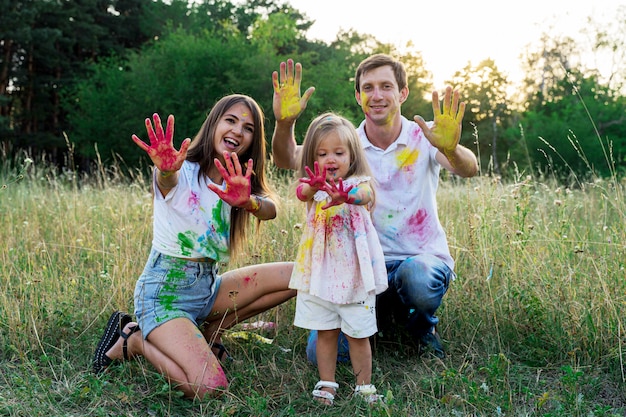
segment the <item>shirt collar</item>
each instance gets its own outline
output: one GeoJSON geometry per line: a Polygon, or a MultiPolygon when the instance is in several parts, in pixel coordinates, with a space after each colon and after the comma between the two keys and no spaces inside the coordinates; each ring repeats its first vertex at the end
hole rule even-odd
{"type": "MultiPolygon", "coordinates": [[[[392,143],[388,149],[392,149],[396,147],[401,145],[406,146],[408,142],[408,131],[410,127],[410,121],[403,116],[401,116],[401,120],[402,126],[400,134],[396,140],[392,143]]],[[[365,120],[363,120],[357,129],[357,131],[361,139],[363,149],[371,148],[376,147],[368,140],[365,130],[365,120]]]]}

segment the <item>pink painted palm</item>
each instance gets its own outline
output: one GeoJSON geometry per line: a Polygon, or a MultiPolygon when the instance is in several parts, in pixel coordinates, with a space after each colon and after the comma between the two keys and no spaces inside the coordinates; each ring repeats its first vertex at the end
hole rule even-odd
{"type": "Polygon", "coordinates": [[[132,137],[133,141],[148,154],[155,166],[162,172],[171,172],[178,171],[181,167],[186,157],[188,148],[191,141],[188,137],[182,142],[179,152],[173,147],[174,121],[174,115],[168,116],[166,131],[164,132],[159,114],[153,114],[154,124],[154,129],[150,119],[146,118],[145,122],[146,128],[150,142],[150,146],[133,133],[132,137]]]}
{"type": "Polygon", "coordinates": [[[236,153],[229,154],[228,152],[224,152],[223,154],[226,167],[223,166],[219,160],[215,158],[214,162],[222,177],[227,186],[222,190],[214,184],[208,184],[208,188],[215,192],[221,199],[233,207],[244,207],[249,203],[251,192],[251,183],[250,179],[252,174],[253,160],[248,159],[245,175],[236,153]]]}
{"type": "Polygon", "coordinates": [[[326,181],[326,170],[325,166],[320,172],[319,164],[316,160],[314,163],[314,172],[307,166],[305,166],[305,170],[309,178],[299,178],[299,182],[308,184],[312,188],[318,190],[324,189],[329,185],[326,181]]]}
{"type": "Polygon", "coordinates": [[[344,186],[343,179],[339,178],[337,183],[331,178],[329,186],[325,190],[332,200],[322,207],[324,210],[334,206],[340,205],[345,203],[349,204],[353,204],[355,200],[354,194],[358,189],[351,185],[347,187],[344,186]]]}

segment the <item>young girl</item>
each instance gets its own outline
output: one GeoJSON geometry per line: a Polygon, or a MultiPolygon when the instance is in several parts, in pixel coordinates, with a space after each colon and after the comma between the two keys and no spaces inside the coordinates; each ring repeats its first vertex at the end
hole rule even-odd
{"type": "Polygon", "coordinates": [[[298,199],[307,203],[307,219],[289,286],[298,291],[294,324],[299,327],[318,331],[317,358],[320,381],[314,386],[313,396],[325,404],[332,404],[338,387],[335,378],[338,338],[340,330],[347,336],[350,356],[356,380],[355,394],[362,395],[370,402],[378,401],[375,385],[371,385],[372,357],[369,337],[377,332],[375,305],[376,295],[387,289],[387,277],[383,253],[368,210],[374,205],[374,194],[370,185],[370,172],[356,130],[348,120],[331,113],[319,115],[309,126],[303,145],[299,184],[296,191],[298,199]]]}
{"type": "Polygon", "coordinates": [[[154,207],[152,248],[146,266],[136,285],[134,297],[136,322],[132,322],[129,315],[117,311],[112,315],[94,355],[93,366],[97,373],[102,372],[113,360],[142,355],[177,388],[190,398],[201,398],[227,388],[228,382],[219,361],[227,354],[220,342],[221,331],[237,323],[286,301],[296,294],[287,288],[292,268],[290,262],[250,266],[218,275],[218,264],[227,262],[245,242],[249,216],[265,221],[276,217],[276,207],[265,177],[265,136],[262,111],[252,98],[241,95],[231,95],[218,100],[193,141],[185,138],[178,152],[173,146],[174,116],[169,116],[165,133],[158,115],[154,115],[154,129],[149,118],[145,120],[150,146],[133,134],[134,143],[148,153],[155,167],[153,174],[154,207]]]}

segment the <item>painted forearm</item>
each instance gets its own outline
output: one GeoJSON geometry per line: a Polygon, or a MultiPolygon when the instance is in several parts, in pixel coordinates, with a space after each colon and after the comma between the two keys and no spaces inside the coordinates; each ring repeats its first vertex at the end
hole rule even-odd
{"type": "Polygon", "coordinates": [[[349,199],[348,203],[358,205],[365,205],[370,204],[373,200],[372,191],[370,186],[366,184],[362,184],[350,190],[349,194],[348,192],[349,199]]]}
{"type": "Polygon", "coordinates": [[[454,173],[462,177],[466,178],[475,176],[478,171],[478,166],[477,159],[473,152],[461,145],[457,145],[455,149],[451,151],[442,151],[442,152],[450,164],[454,173]]]}
{"type": "Polygon", "coordinates": [[[301,201],[306,202],[310,201],[313,197],[316,191],[316,190],[307,184],[303,183],[302,183],[297,186],[296,190],[296,194],[297,198],[301,201]]]}
{"type": "Polygon", "coordinates": [[[276,207],[274,201],[267,197],[252,194],[248,203],[244,208],[247,211],[256,217],[260,220],[267,220],[272,219],[276,217],[276,207]]]}
{"type": "Polygon", "coordinates": [[[156,184],[163,196],[167,195],[169,191],[177,185],[178,181],[178,171],[161,171],[155,167],[156,184]]]}

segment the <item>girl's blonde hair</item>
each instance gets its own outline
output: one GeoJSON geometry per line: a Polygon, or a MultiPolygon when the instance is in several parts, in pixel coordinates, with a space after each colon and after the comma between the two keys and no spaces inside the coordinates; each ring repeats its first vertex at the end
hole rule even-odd
{"type": "Polygon", "coordinates": [[[316,153],[320,143],[329,133],[336,133],[342,142],[346,144],[350,153],[350,166],[346,177],[357,176],[366,176],[373,177],[364,153],[360,139],[356,130],[351,122],[345,118],[334,113],[328,112],[317,116],[309,126],[304,140],[301,155],[299,173],[300,177],[309,177],[305,170],[305,166],[313,171],[316,158],[316,153]]]}
{"type": "MultiPolygon", "coordinates": [[[[266,176],[266,141],[264,125],[265,116],[262,110],[255,100],[248,96],[239,94],[232,94],[222,98],[214,105],[202,126],[189,147],[186,160],[200,164],[200,175],[205,175],[214,163],[214,158],[218,157],[214,147],[214,137],[216,128],[219,121],[228,110],[233,106],[240,103],[244,104],[250,110],[254,125],[254,130],[251,144],[245,152],[237,156],[244,167],[248,160],[252,158],[254,171],[251,177],[251,193],[262,196],[271,198],[277,206],[278,200],[274,192],[269,186],[266,176]]],[[[231,211],[230,228],[230,250],[231,256],[236,256],[246,241],[250,215],[246,210],[233,207],[231,211]]]]}

